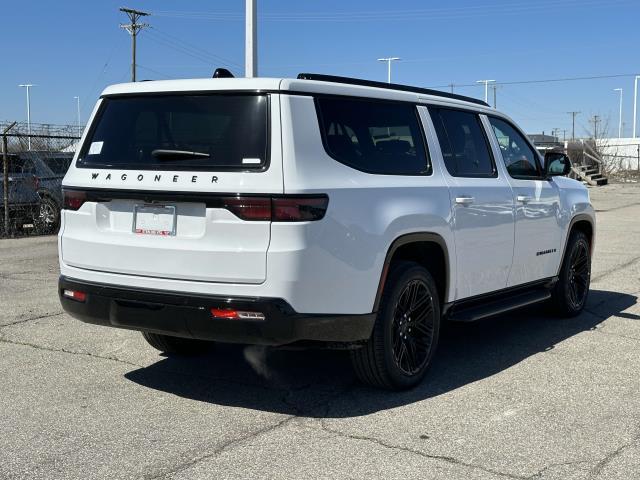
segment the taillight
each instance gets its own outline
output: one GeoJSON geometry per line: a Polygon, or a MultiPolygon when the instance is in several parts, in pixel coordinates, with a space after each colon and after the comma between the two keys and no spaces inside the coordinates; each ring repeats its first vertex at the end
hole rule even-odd
{"type": "Polygon", "coordinates": [[[273,198],[272,202],[273,206],[272,211],[272,221],[281,222],[312,221],[323,219],[328,205],[328,196],[321,196],[289,197],[279,197],[273,198]]]}
{"type": "Polygon", "coordinates": [[[63,190],[63,207],[64,209],[76,211],[86,202],[87,198],[86,192],[82,191],[72,190],[63,190]]]}
{"type": "Polygon", "coordinates": [[[322,220],[326,212],[329,200],[326,195],[313,196],[254,197],[245,196],[229,197],[223,197],[221,206],[227,209],[243,220],[256,221],[291,222],[322,220]]]}
{"type": "Polygon", "coordinates": [[[271,220],[271,199],[268,197],[248,197],[239,196],[235,197],[226,197],[222,199],[222,206],[230,211],[243,220],[258,221],[267,221],[271,220]]]}

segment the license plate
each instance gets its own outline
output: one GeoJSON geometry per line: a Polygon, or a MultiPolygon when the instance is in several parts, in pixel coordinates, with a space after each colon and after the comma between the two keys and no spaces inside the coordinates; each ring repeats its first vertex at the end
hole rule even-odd
{"type": "Polygon", "coordinates": [[[168,236],[174,236],[176,233],[176,207],[168,205],[136,205],[134,209],[133,228],[133,232],[137,234],[168,236]]]}

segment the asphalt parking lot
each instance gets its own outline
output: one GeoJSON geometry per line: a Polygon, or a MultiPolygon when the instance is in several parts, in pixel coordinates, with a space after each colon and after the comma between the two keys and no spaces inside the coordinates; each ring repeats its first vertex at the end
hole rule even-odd
{"type": "Polygon", "coordinates": [[[0,479],[78,478],[221,479],[231,478],[540,479],[640,479],[640,268],[640,185],[612,185],[590,190],[598,213],[597,240],[588,308],[579,318],[567,320],[550,317],[541,306],[475,324],[450,326],[444,332],[436,363],[421,387],[405,393],[382,392],[359,386],[351,373],[348,356],[342,351],[268,351],[223,345],[203,356],[185,359],[163,357],[146,344],[139,333],[85,325],[63,314],[56,295],[58,268],[55,236],[0,241],[0,479]]]}

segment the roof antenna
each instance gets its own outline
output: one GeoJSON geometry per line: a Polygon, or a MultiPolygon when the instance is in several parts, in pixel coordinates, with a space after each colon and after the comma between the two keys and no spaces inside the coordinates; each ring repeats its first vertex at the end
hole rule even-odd
{"type": "Polygon", "coordinates": [[[234,78],[234,76],[228,69],[222,68],[218,68],[214,71],[212,79],[213,78],[234,78]]]}

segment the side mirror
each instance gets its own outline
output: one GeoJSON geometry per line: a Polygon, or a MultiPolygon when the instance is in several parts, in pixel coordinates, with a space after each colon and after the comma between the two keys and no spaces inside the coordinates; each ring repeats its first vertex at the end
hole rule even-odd
{"type": "Polygon", "coordinates": [[[569,157],[565,154],[561,152],[549,151],[545,153],[544,160],[545,160],[544,171],[546,177],[559,176],[566,176],[571,170],[571,163],[569,157]]]}

